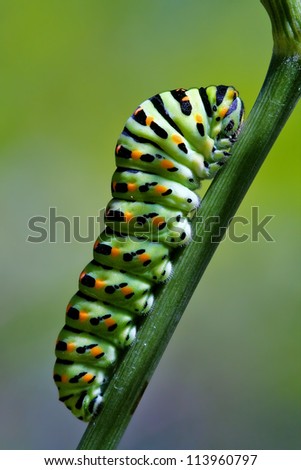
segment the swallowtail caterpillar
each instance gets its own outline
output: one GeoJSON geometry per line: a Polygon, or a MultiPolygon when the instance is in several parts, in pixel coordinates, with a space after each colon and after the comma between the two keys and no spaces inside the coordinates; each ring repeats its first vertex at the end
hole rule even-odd
{"type": "Polygon", "coordinates": [[[201,202],[195,191],[200,187],[201,180],[212,178],[230,156],[232,145],[236,141],[243,119],[243,104],[236,90],[230,86],[219,85],[186,90],[182,88],[158,94],[143,102],[127,121],[116,145],[116,170],[112,178],[112,199],[106,207],[105,228],[94,244],[93,260],[84,268],[79,279],[79,289],[67,305],[65,325],[59,334],[56,346],[56,361],[54,369],[54,379],[59,391],[59,397],[78,419],[89,421],[103,400],[104,391],[119,361],[120,352],[135,340],[137,317],[151,312],[154,301],[153,289],[155,284],[172,281],[171,251],[191,241],[190,217],[201,202]]]}

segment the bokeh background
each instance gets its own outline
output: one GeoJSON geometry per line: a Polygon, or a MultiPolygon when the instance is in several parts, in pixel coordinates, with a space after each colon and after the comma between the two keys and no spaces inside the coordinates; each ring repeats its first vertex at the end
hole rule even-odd
{"type": "MultiPolygon", "coordinates": [[[[94,220],[110,198],[110,178],[114,168],[113,148],[125,121],[140,102],[158,92],[179,87],[206,86],[210,84],[233,84],[240,90],[248,114],[260,89],[271,55],[272,41],[269,20],[259,1],[183,0],[124,1],[92,0],[13,0],[1,2],[0,33],[1,81],[1,175],[1,285],[0,352],[1,379],[0,396],[0,448],[5,449],[74,449],[87,426],[74,418],[57,399],[57,391],[52,381],[53,351],[56,336],[63,323],[66,303],[75,291],[79,272],[91,258],[93,240],[97,235],[99,224],[94,220]],[[55,241],[49,241],[49,211],[51,207],[71,221],[71,240],[66,242],[63,223],[55,224],[55,241]],[[27,226],[33,216],[44,217],[48,238],[42,243],[30,243],[27,236],[38,237],[27,226]],[[90,242],[80,243],[74,239],[74,217],[79,217],[81,237],[90,237],[90,242]]],[[[268,215],[275,216],[267,227],[275,242],[251,241],[251,225],[243,228],[250,238],[244,243],[235,243],[227,238],[221,245],[206,272],[120,444],[120,449],[300,449],[300,316],[299,312],[300,246],[300,135],[301,108],[300,103],[282,132],[237,214],[250,219],[251,206],[259,206],[260,219],[268,215]]]]}

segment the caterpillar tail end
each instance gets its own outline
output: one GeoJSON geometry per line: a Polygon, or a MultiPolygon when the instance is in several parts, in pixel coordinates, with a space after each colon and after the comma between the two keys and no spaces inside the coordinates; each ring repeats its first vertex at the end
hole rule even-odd
{"type": "MultiPolygon", "coordinates": [[[[64,401],[67,408],[72,412],[74,416],[80,420],[85,422],[89,422],[92,418],[98,412],[103,401],[103,398],[101,394],[101,390],[100,389],[95,393],[95,397],[90,394],[85,395],[82,400],[82,393],[75,394],[71,397],[64,401]],[[80,408],[78,408],[78,401],[82,402],[80,408]]],[[[60,401],[63,400],[59,397],[60,401]]]]}
{"type": "Polygon", "coordinates": [[[78,419],[86,422],[90,421],[93,415],[98,412],[102,402],[104,390],[107,383],[107,379],[102,370],[93,373],[91,369],[87,366],[83,367],[78,364],[69,364],[66,369],[66,364],[62,364],[61,360],[57,359],[54,368],[54,380],[59,392],[59,399],[78,419]],[[90,384],[89,388],[86,384],[90,384]]]}

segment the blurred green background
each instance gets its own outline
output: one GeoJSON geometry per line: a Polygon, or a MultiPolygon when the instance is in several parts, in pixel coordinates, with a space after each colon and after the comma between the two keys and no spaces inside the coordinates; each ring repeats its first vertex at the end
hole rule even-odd
{"type": "MultiPolygon", "coordinates": [[[[270,58],[272,43],[269,20],[259,1],[183,0],[123,1],[93,0],[1,1],[0,35],[1,81],[1,257],[2,261],[0,335],[1,379],[0,398],[0,448],[5,449],[74,449],[85,428],[58,401],[52,378],[55,339],[63,323],[65,306],[77,287],[78,274],[91,258],[93,243],[65,242],[63,223],[57,223],[55,242],[29,243],[26,237],[35,235],[27,226],[33,216],[49,217],[49,207],[56,207],[56,214],[69,218],[80,217],[80,234],[96,238],[99,226],[89,231],[88,218],[95,218],[110,198],[110,180],[114,167],[113,147],[125,121],[140,102],[158,92],[179,87],[196,87],[222,83],[236,85],[249,112],[262,84],[270,58]]],[[[120,449],[289,449],[300,448],[300,326],[299,304],[300,254],[300,150],[299,143],[301,108],[299,103],[239,209],[238,215],[250,218],[251,206],[259,206],[260,218],[270,214],[275,216],[267,227],[275,242],[267,242],[261,236],[257,242],[235,243],[227,238],[221,245],[206,272],[120,444],[120,449]]],[[[252,234],[248,225],[245,233],[252,234]]]]}

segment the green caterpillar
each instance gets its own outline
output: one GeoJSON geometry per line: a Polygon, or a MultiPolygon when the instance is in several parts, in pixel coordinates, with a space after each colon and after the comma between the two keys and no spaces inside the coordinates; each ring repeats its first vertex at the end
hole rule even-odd
{"type": "Polygon", "coordinates": [[[221,85],[186,90],[182,88],[158,94],[142,103],[128,120],[118,140],[115,153],[117,168],[112,178],[112,198],[107,207],[105,217],[106,230],[97,238],[94,247],[94,258],[81,273],[79,281],[79,290],[67,307],[65,325],[59,334],[56,347],[56,361],[54,369],[54,379],[59,391],[59,398],[80,420],[89,421],[103,400],[103,393],[119,361],[120,352],[135,340],[137,317],[150,312],[154,303],[153,286],[168,280],[173,272],[169,253],[177,247],[188,243],[191,239],[190,219],[201,201],[196,193],[202,179],[212,178],[230,155],[232,145],[236,141],[243,119],[243,104],[234,88],[221,85]]]}

